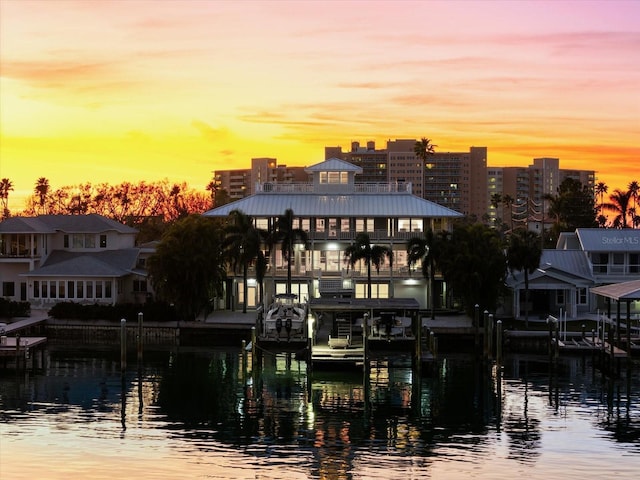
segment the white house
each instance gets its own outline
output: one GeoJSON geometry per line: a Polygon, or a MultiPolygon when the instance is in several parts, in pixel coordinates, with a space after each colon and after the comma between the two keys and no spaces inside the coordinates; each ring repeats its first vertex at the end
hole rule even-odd
{"type": "Polygon", "coordinates": [[[19,301],[27,301],[36,306],[52,305],[60,301],[111,304],[128,302],[143,303],[150,292],[144,267],[144,259],[153,252],[153,248],[135,247],[137,230],[96,214],[85,215],[41,215],[33,217],[11,217],[0,222],[0,282],[4,299],[19,301]]]}
{"type": "MultiPolygon", "coordinates": [[[[429,308],[433,299],[428,298],[426,284],[420,273],[420,265],[413,274],[407,267],[406,242],[411,236],[423,236],[427,229],[438,231],[451,229],[451,220],[461,217],[460,213],[413,195],[410,183],[356,183],[357,175],[362,173],[362,168],[347,162],[334,158],[305,168],[313,180],[307,183],[258,183],[253,195],[203,213],[210,217],[227,217],[234,208],[253,217],[257,228],[270,230],[276,219],[291,208],[295,217],[295,227],[305,230],[309,237],[309,249],[296,249],[292,273],[292,291],[301,300],[324,297],[340,297],[365,298],[367,289],[366,270],[363,265],[348,269],[344,259],[345,249],[354,242],[357,233],[366,231],[372,243],[388,246],[394,253],[393,268],[387,262],[378,273],[372,272],[372,297],[377,298],[405,297],[416,299],[422,308],[429,308]]],[[[266,300],[286,290],[287,266],[277,248],[265,282],[266,300]]],[[[233,278],[228,287],[228,305],[232,304],[236,308],[246,302],[249,307],[257,306],[258,290],[254,272],[248,283],[248,299],[243,299],[242,276],[231,273],[233,278]]],[[[446,287],[440,278],[435,290],[438,305],[445,305],[446,287]]]]}

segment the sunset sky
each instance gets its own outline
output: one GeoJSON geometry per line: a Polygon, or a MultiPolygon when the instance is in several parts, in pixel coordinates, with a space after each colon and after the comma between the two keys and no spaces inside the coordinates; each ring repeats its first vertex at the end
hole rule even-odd
{"type": "Polygon", "coordinates": [[[252,157],[276,157],[281,165],[310,165],[324,160],[324,147],[374,140],[383,149],[388,139],[429,137],[440,151],[468,151],[470,146],[488,146],[488,165],[527,166],[537,157],[559,157],[561,168],[594,169],[612,191],[640,178],[640,1],[330,1],[96,0],[56,1],[0,0],[0,178],[9,178],[15,187],[9,198],[11,211],[21,210],[40,176],[48,178],[52,189],[75,184],[169,179],[203,191],[216,169],[248,168],[252,157]]]}

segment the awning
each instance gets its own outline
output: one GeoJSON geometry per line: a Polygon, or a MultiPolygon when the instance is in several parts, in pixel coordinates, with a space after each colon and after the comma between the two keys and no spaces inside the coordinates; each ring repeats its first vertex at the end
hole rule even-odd
{"type": "Polygon", "coordinates": [[[590,291],[598,295],[616,300],[640,300],[640,280],[636,280],[620,283],[607,285],[591,288],[590,291]]]}

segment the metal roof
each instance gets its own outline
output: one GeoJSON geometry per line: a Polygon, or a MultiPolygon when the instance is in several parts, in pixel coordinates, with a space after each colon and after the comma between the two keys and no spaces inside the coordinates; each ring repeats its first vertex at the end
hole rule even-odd
{"type": "Polygon", "coordinates": [[[379,217],[392,218],[405,217],[452,218],[463,217],[461,213],[408,193],[379,193],[375,194],[365,193],[328,194],[315,193],[311,194],[293,193],[258,193],[208,211],[202,215],[214,217],[226,217],[234,209],[240,210],[246,214],[255,217],[276,217],[281,215],[288,209],[292,209],[296,217],[363,217],[368,218],[379,217]]]}
{"type": "Polygon", "coordinates": [[[94,277],[120,277],[133,273],[139,253],[139,248],[127,248],[129,249],[112,250],[96,252],[72,252],[57,250],[51,253],[43,265],[23,275],[23,276],[46,277],[60,276],[69,277],[73,276],[94,277]]]}
{"type": "MultiPolygon", "coordinates": [[[[548,277],[575,284],[589,283],[593,281],[593,277],[589,263],[585,253],[579,250],[565,250],[545,249],[542,253],[540,263],[538,268],[534,273],[529,275],[529,281],[532,282],[537,279],[548,277]]],[[[516,286],[524,283],[524,271],[515,271],[509,278],[507,283],[511,286],[516,286]]]]}
{"type": "Polygon", "coordinates": [[[607,285],[591,288],[591,292],[601,296],[617,300],[640,300],[640,280],[635,280],[631,281],[607,285]]]}
{"type": "Polygon", "coordinates": [[[590,252],[640,252],[640,230],[636,229],[613,229],[591,228],[593,229],[577,228],[576,234],[583,250],[590,252]]]}
{"type": "Polygon", "coordinates": [[[60,231],[67,233],[99,233],[109,231],[115,231],[122,234],[133,233],[137,233],[136,229],[122,224],[116,221],[97,214],[89,214],[87,215],[40,215],[33,217],[10,217],[0,222],[0,233],[53,233],[60,231]]]}
{"type": "Polygon", "coordinates": [[[305,168],[305,172],[310,173],[325,171],[325,172],[332,171],[339,171],[343,172],[345,171],[349,172],[362,173],[363,169],[358,166],[345,161],[334,157],[325,161],[321,162],[305,168]]]}

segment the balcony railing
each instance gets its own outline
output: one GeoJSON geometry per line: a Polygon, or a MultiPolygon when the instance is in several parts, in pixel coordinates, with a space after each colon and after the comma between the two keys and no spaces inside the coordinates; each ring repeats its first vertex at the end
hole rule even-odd
{"type": "Polygon", "coordinates": [[[293,183],[263,182],[255,182],[255,193],[301,193],[305,194],[320,193],[402,193],[412,193],[412,182],[372,183],[334,184],[293,183]]]}

